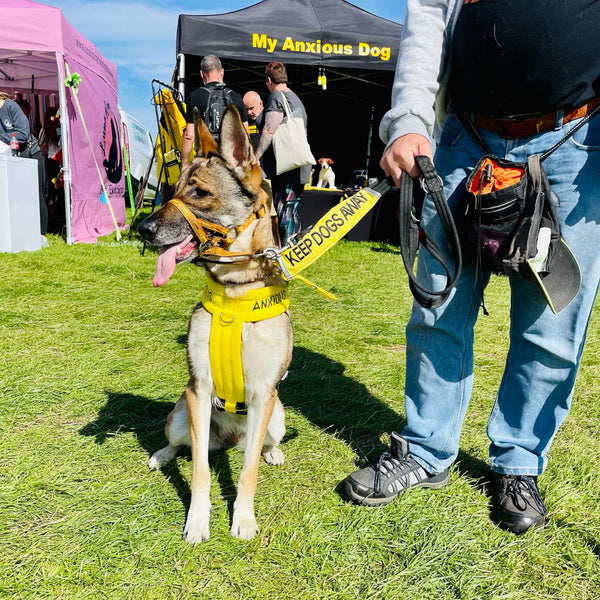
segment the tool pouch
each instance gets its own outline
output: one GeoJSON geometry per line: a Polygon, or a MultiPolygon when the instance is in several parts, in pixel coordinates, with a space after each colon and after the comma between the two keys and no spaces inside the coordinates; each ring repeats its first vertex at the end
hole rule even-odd
{"type": "Polygon", "coordinates": [[[548,227],[551,231],[549,254],[560,239],[560,231],[555,209],[558,204],[558,198],[550,189],[546,175],[537,155],[530,157],[527,163],[513,162],[488,154],[482,157],[468,177],[460,208],[456,216],[464,262],[468,264],[475,264],[501,275],[522,275],[526,261],[538,254],[538,240],[541,227],[548,227]]]}

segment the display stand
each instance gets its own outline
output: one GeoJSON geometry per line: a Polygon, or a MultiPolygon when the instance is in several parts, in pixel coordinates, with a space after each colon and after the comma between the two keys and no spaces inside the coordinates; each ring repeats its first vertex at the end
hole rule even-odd
{"type": "Polygon", "coordinates": [[[41,248],[40,212],[37,160],[31,159],[1,155],[0,160],[0,252],[15,252],[27,250],[37,250],[41,248]]]}

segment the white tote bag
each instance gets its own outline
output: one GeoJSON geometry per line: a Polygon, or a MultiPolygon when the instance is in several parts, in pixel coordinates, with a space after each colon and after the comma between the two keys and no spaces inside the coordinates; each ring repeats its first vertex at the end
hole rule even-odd
{"type": "Polygon", "coordinates": [[[308,143],[303,118],[294,117],[284,93],[282,92],[285,116],[287,118],[280,124],[276,130],[272,140],[273,148],[276,160],[276,174],[278,175],[306,165],[312,165],[316,163],[315,159],[308,143]]]}

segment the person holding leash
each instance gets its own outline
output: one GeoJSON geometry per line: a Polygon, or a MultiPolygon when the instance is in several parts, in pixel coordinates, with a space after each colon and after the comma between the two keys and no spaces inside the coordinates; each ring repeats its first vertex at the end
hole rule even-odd
{"type": "MultiPolygon", "coordinates": [[[[490,152],[499,157],[527,163],[527,158],[550,149],[586,115],[600,105],[600,40],[596,31],[600,16],[600,0],[573,0],[568,3],[526,2],[519,0],[407,0],[407,14],[393,88],[392,107],[380,124],[380,135],[387,146],[380,165],[398,186],[403,170],[415,178],[418,174],[414,156],[425,155],[432,159],[444,185],[445,195],[455,214],[467,177],[484,153],[460,115],[473,124],[490,152]],[[432,136],[436,141],[436,151],[432,153],[432,136]]],[[[515,533],[545,525],[547,512],[536,482],[547,466],[549,447],[569,411],[588,324],[600,279],[600,117],[593,118],[548,157],[544,165],[552,191],[560,198],[556,208],[563,238],[577,260],[583,277],[580,290],[566,308],[554,315],[537,285],[520,277],[508,278],[511,286],[510,345],[502,379],[487,426],[490,465],[494,474],[493,514],[498,525],[515,533]]],[[[386,504],[411,487],[440,488],[449,481],[448,469],[457,458],[460,433],[473,386],[473,330],[490,273],[467,264],[447,302],[431,310],[415,303],[406,331],[405,427],[400,435],[392,433],[390,452],[384,453],[377,464],[352,473],[345,481],[346,492],[355,502],[373,506],[386,504]]],[[[417,277],[431,288],[440,277],[434,259],[425,251],[419,252],[417,277]]],[[[430,203],[426,201],[422,215],[423,225],[439,232],[430,203]]]]}

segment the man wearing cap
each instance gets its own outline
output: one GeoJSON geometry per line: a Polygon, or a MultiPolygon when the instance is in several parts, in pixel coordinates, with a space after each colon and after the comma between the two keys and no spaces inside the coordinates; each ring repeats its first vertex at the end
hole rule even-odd
{"type": "MultiPolygon", "coordinates": [[[[471,134],[449,111],[450,106],[473,123],[491,153],[505,159],[522,162],[553,147],[573,127],[600,104],[600,38],[596,32],[600,16],[600,0],[573,0],[561,3],[478,0],[407,0],[407,14],[393,89],[393,106],[380,123],[380,135],[387,144],[380,166],[398,185],[403,170],[416,178],[415,154],[433,157],[431,139],[436,139],[435,165],[451,208],[457,211],[466,178],[484,153],[471,134]]],[[[496,523],[515,533],[545,525],[547,512],[536,482],[547,466],[547,450],[569,410],[589,320],[600,279],[600,118],[595,116],[543,162],[551,188],[561,201],[557,211],[562,236],[581,268],[581,287],[565,308],[554,314],[537,282],[514,276],[507,279],[511,287],[510,345],[500,386],[488,421],[489,459],[495,483],[492,505],[496,523]]],[[[391,448],[376,465],[352,473],[345,481],[346,492],[354,501],[371,506],[385,505],[410,487],[440,488],[448,482],[450,465],[457,459],[460,433],[472,391],[474,327],[490,273],[467,264],[449,299],[439,308],[427,309],[415,303],[406,331],[405,427],[400,435],[393,433],[391,448]]],[[[420,249],[417,276],[428,290],[447,280],[427,251],[420,249]]],[[[429,235],[443,237],[430,200],[426,199],[421,222],[429,235]]],[[[565,267],[560,275],[567,287],[576,279],[576,273],[565,267]]]]}

